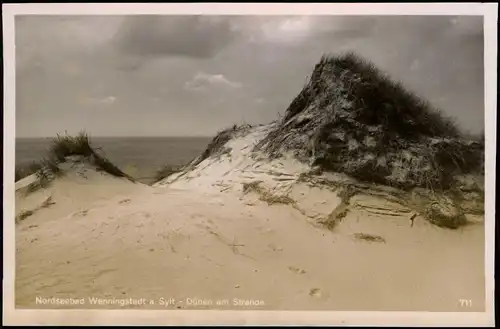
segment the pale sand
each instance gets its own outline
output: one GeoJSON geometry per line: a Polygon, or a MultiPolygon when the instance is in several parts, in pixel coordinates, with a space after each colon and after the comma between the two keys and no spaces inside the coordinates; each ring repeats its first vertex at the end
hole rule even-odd
{"type": "MultiPolygon", "coordinates": [[[[265,133],[264,127],[252,135],[233,141],[231,154],[204,161],[191,172],[168,185],[163,182],[151,187],[98,173],[89,167],[73,168],[64,178],[59,178],[48,188],[32,193],[29,197],[17,196],[16,211],[35,209],[50,195],[55,204],[39,209],[16,226],[16,281],[15,300],[17,308],[62,307],[55,305],[36,305],[36,297],[86,298],[85,305],[76,308],[107,308],[89,303],[88,297],[147,298],[148,306],[129,306],[135,308],[232,309],[394,311],[485,311],[484,226],[481,217],[472,225],[456,230],[437,228],[418,216],[411,227],[406,214],[392,216],[390,210],[396,211],[397,205],[372,196],[355,196],[353,203],[362,206],[352,208],[333,232],[314,224],[314,219],[327,215],[341,202],[335,193],[318,187],[312,188],[295,181],[307,167],[292,160],[282,160],[265,164],[248,156],[249,145],[265,133]],[[262,186],[282,193],[289,191],[297,205],[267,205],[254,193],[243,194],[241,182],[263,181],[262,186]],[[262,301],[260,306],[234,306],[233,298],[262,301]],[[372,242],[355,239],[356,233],[379,235],[385,240],[372,242]],[[187,298],[211,300],[213,305],[188,305],[187,298]],[[367,211],[369,205],[387,209],[385,215],[367,211]],[[161,305],[162,299],[175,298],[175,305],[161,305]],[[217,306],[216,300],[229,299],[229,305],[217,306]],[[472,301],[472,305],[461,305],[460,300],[472,301]],[[86,178],[76,174],[85,171],[86,178]],[[156,305],[148,305],[151,298],[156,305]]],[[[175,174],[165,181],[173,181],[175,174]]]]}

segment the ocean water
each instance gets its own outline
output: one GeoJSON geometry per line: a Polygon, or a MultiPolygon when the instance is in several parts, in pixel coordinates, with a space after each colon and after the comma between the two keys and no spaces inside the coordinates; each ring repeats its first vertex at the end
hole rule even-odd
{"type": "MultiPolygon", "coordinates": [[[[170,165],[174,166],[186,164],[204,151],[211,139],[207,137],[100,137],[91,138],[92,147],[97,148],[101,148],[100,153],[104,154],[109,160],[125,172],[140,181],[146,183],[150,183],[154,180],[155,172],[165,165],[170,165]]],[[[51,138],[18,138],[15,145],[16,161],[16,166],[23,165],[40,160],[46,153],[51,141],[51,138]]]]}

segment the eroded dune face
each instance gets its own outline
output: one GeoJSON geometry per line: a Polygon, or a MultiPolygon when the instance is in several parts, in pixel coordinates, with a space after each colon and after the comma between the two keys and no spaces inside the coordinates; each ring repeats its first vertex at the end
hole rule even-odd
{"type": "Polygon", "coordinates": [[[343,175],[327,174],[315,175],[313,168],[290,157],[270,160],[252,149],[271,127],[262,125],[237,136],[228,142],[222,152],[213,154],[188,170],[173,175],[151,187],[107,175],[85,166],[67,169],[67,174],[57,179],[49,186],[28,194],[18,193],[16,206],[17,214],[28,209],[33,213],[16,224],[16,308],[78,308],[231,309],[463,311],[460,299],[474,300],[470,311],[484,311],[484,228],[481,216],[468,216],[470,224],[454,230],[438,227],[425,219],[415,204],[391,189],[361,184],[343,175]],[[61,298],[56,306],[51,298],[61,298]]]}

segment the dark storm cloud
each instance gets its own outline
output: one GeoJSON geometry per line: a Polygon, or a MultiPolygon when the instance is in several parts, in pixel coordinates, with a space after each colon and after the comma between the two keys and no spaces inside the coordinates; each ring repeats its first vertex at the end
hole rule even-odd
{"type": "Polygon", "coordinates": [[[214,56],[237,37],[237,33],[232,28],[230,20],[225,18],[200,16],[149,16],[135,16],[127,17],[120,28],[114,40],[116,47],[125,54],[145,56],[183,56],[197,58],[209,58],[214,56]]]}

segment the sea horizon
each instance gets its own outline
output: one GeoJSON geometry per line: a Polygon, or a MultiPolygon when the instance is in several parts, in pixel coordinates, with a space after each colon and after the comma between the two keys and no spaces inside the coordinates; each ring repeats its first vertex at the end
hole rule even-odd
{"type": "MultiPolygon", "coordinates": [[[[154,179],[156,172],[166,165],[171,166],[180,166],[186,164],[202,153],[210,141],[212,137],[201,137],[197,136],[185,137],[180,136],[172,137],[147,136],[133,137],[120,137],[114,136],[98,137],[91,137],[91,143],[94,148],[98,148],[108,159],[121,169],[136,179],[145,183],[151,183],[154,179]]],[[[15,145],[15,163],[16,167],[21,167],[37,161],[46,156],[53,137],[31,137],[27,138],[17,137],[15,145]]]]}

